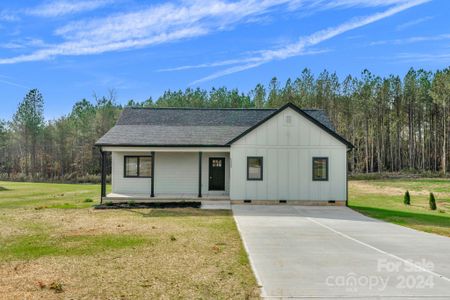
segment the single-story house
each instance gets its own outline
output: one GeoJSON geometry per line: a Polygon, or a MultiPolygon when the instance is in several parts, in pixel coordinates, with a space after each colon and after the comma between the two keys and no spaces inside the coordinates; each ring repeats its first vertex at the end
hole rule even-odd
{"type": "Polygon", "coordinates": [[[278,109],[166,108],[125,108],[114,127],[95,143],[102,151],[102,200],[126,200],[151,201],[162,200],[225,199],[235,203],[280,203],[345,205],[347,198],[347,152],[354,146],[337,133],[323,110],[303,110],[292,104],[287,104],[278,109]],[[111,152],[111,173],[112,193],[106,195],[105,173],[106,157],[105,152],[111,152]]]}

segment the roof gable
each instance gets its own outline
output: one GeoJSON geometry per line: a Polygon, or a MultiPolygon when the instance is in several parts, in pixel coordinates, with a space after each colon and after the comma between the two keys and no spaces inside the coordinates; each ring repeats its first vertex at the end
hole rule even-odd
{"type": "Polygon", "coordinates": [[[287,103],[272,114],[263,119],[234,138],[226,144],[230,145],[234,143],[251,132],[277,115],[287,109],[290,108],[329,134],[345,145],[350,149],[354,147],[351,143],[341,136],[335,132],[333,126],[327,126],[327,123],[331,125],[331,123],[324,113],[320,114],[326,118],[327,122],[322,122],[316,118],[306,111],[303,110],[291,103],[287,103]]]}

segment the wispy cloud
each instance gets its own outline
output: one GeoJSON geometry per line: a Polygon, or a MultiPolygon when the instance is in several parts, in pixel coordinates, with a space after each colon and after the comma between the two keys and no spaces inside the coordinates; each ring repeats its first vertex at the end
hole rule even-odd
{"type": "Polygon", "coordinates": [[[264,14],[269,10],[287,4],[290,0],[266,0],[262,1],[250,0],[243,0],[235,2],[196,0],[179,4],[169,3],[154,5],[136,12],[122,13],[107,17],[84,21],[73,22],[55,30],[55,35],[63,39],[63,42],[44,49],[39,49],[31,53],[14,57],[0,59],[0,64],[11,64],[32,61],[43,60],[62,55],[81,55],[96,54],[142,47],[205,35],[214,32],[227,29],[250,18],[264,14]]]}
{"type": "MultiPolygon", "coordinates": [[[[233,59],[201,64],[193,65],[187,65],[178,67],[168,68],[157,70],[160,72],[164,72],[179,71],[192,69],[209,68],[224,66],[231,65],[246,63],[259,62],[261,58],[257,57],[246,57],[248,58],[233,59]]],[[[331,51],[328,49],[323,49],[319,50],[314,50],[304,51],[301,55],[308,55],[321,54],[331,51]]],[[[253,53],[257,54],[262,52],[260,51],[254,51],[253,53]]]]}
{"type": "MultiPolygon", "coordinates": [[[[72,22],[54,30],[55,40],[61,41],[50,45],[37,46],[29,53],[7,58],[0,58],[0,64],[11,64],[49,59],[59,56],[67,56],[90,55],[116,51],[122,51],[203,36],[220,31],[232,29],[240,24],[281,13],[298,9],[307,10],[312,8],[330,9],[350,7],[372,7],[397,5],[393,10],[410,7],[429,0],[338,0],[331,2],[320,0],[252,0],[229,1],[223,0],[190,0],[192,1],[166,2],[145,7],[137,11],[122,13],[117,13],[110,16],[72,22]]],[[[31,9],[27,13],[39,16],[59,16],[94,9],[113,0],[68,0],[52,1],[31,9]]],[[[262,51],[255,59],[247,59],[243,62],[260,64],[273,59],[280,59],[284,55],[299,55],[305,51],[304,47],[314,45],[314,41],[321,38],[317,35],[313,35],[296,44],[292,44],[283,49],[262,51]]],[[[328,39],[337,34],[342,30],[347,31],[353,28],[343,28],[353,24],[344,24],[342,28],[337,28],[337,33],[330,29],[319,32],[328,39]]],[[[216,66],[242,63],[242,60],[235,60],[231,63],[220,63],[216,66]]],[[[355,25],[365,21],[355,20],[355,25]]]]}
{"type": "Polygon", "coordinates": [[[395,61],[400,61],[408,63],[415,62],[415,63],[420,62],[437,63],[441,64],[446,62],[450,62],[450,53],[400,53],[402,54],[398,54],[395,58],[395,61]]]}
{"type": "Polygon", "coordinates": [[[324,9],[344,7],[342,8],[368,7],[382,7],[396,5],[402,5],[411,1],[407,0],[338,0],[334,1],[315,1],[315,5],[320,7],[324,9]]]}
{"type": "Polygon", "coordinates": [[[26,10],[26,14],[42,17],[56,17],[88,11],[94,10],[98,8],[102,7],[108,4],[112,3],[112,0],[64,0],[60,1],[49,1],[39,6],[26,10]]]}
{"type": "Polygon", "coordinates": [[[0,21],[12,22],[17,21],[20,19],[16,14],[11,11],[7,10],[0,10],[0,21]]]}
{"type": "Polygon", "coordinates": [[[432,16],[428,16],[426,17],[425,17],[417,19],[407,22],[404,23],[397,26],[396,29],[397,31],[401,31],[406,29],[417,25],[428,21],[434,18],[432,16]]]}
{"type": "MultiPolygon", "coordinates": [[[[260,51],[260,54],[256,56],[242,60],[239,65],[231,67],[227,69],[219,71],[190,83],[193,85],[231,74],[254,68],[275,60],[281,60],[296,56],[303,55],[308,47],[314,46],[322,42],[330,39],[347,32],[367,25],[391,16],[418,5],[428,2],[430,0],[416,0],[414,1],[403,1],[403,3],[390,8],[383,12],[364,17],[356,18],[335,27],[330,28],[318,31],[306,37],[302,37],[295,43],[290,44],[282,48],[271,50],[266,50],[260,51]]],[[[348,3],[362,2],[360,1],[353,1],[349,0],[348,3]]],[[[220,64],[220,62],[215,62],[215,64],[220,64]]]]}
{"type": "Polygon", "coordinates": [[[0,43],[0,48],[9,49],[21,49],[29,47],[44,47],[48,46],[44,43],[44,41],[40,39],[31,38],[27,38],[25,39],[21,39],[15,40],[5,43],[0,43]]]}
{"type": "Polygon", "coordinates": [[[397,45],[401,45],[415,43],[424,42],[439,41],[446,40],[450,39],[450,34],[438,34],[440,35],[426,36],[418,36],[406,38],[398,39],[386,40],[376,41],[369,43],[370,46],[383,45],[390,44],[397,45]]]}
{"type": "Polygon", "coordinates": [[[25,89],[29,89],[30,88],[26,86],[16,82],[12,80],[11,79],[9,76],[0,75],[0,83],[8,85],[25,89]]]}

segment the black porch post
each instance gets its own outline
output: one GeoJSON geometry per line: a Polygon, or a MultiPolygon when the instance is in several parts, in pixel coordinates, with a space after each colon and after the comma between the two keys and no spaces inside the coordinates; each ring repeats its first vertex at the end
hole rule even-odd
{"type": "Polygon", "coordinates": [[[105,198],[106,196],[106,154],[103,150],[99,150],[101,151],[101,204],[104,196],[105,198]]]}
{"type": "Polygon", "coordinates": [[[155,153],[153,150],[151,153],[151,175],[152,173],[151,182],[151,192],[150,196],[153,197],[154,197],[154,188],[155,174],[154,169],[155,171],[155,153]]]}
{"type": "Polygon", "coordinates": [[[202,196],[202,152],[199,152],[199,176],[198,183],[199,181],[198,192],[198,197],[201,198],[202,196]]]}

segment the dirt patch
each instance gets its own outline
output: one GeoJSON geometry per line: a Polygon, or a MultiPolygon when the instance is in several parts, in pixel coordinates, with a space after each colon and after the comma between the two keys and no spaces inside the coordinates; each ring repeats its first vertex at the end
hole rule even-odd
{"type": "Polygon", "coordinates": [[[100,255],[81,259],[69,258],[47,258],[31,263],[16,262],[0,269],[0,290],[6,299],[28,299],[32,298],[51,299],[90,299],[94,298],[109,299],[149,299],[162,298],[169,299],[174,298],[185,299],[204,298],[208,299],[221,298],[225,295],[229,298],[241,299],[257,295],[256,289],[242,285],[240,277],[235,271],[233,266],[227,266],[225,262],[221,261],[227,254],[215,253],[213,258],[209,260],[193,252],[189,252],[181,245],[179,250],[171,249],[172,253],[156,253],[155,249],[146,248],[141,250],[113,253],[104,253],[100,255]],[[49,288],[54,283],[61,283],[63,291],[59,293],[49,288]],[[241,286],[240,290],[235,288],[241,286]]]}
{"type": "Polygon", "coordinates": [[[62,298],[55,294],[55,292],[48,288],[53,283],[60,282],[64,275],[54,264],[47,260],[44,264],[42,261],[31,262],[27,261],[17,261],[1,264],[0,273],[0,289],[3,299],[33,299],[37,298],[48,299],[57,299],[62,298]]]}

